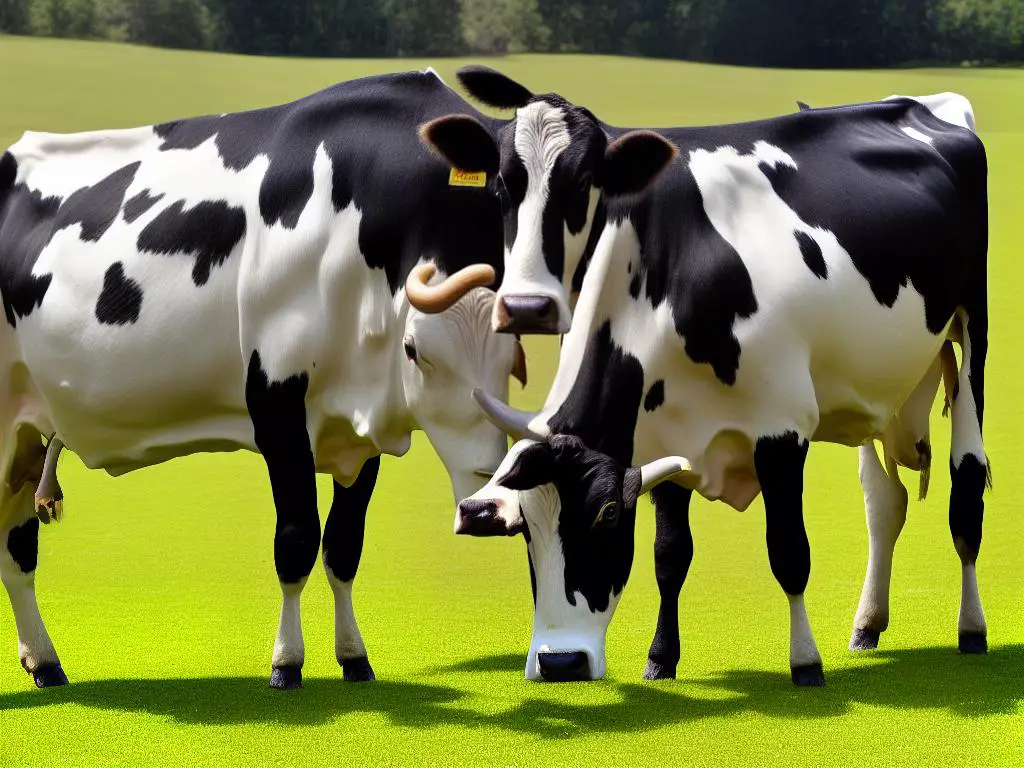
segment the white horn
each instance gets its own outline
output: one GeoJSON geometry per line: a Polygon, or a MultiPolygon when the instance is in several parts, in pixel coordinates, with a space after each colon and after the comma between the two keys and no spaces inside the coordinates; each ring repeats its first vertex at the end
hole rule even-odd
{"type": "Polygon", "coordinates": [[[638,495],[645,494],[661,483],[678,474],[691,472],[691,465],[687,459],[676,456],[672,456],[655,460],[644,465],[640,468],[641,480],[641,488],[638,495]]]}
{"type": "Polygon", "coordinates": [[[544,441],[550,433],[545,426],[543,434],[530,428],[530,422],[537,414],[517,410],[479,388],[473,388],[472,396],[477,405],[487,418],[496,426],[510,436],[517,440],[526,438],[538,441],[544,441]]]}

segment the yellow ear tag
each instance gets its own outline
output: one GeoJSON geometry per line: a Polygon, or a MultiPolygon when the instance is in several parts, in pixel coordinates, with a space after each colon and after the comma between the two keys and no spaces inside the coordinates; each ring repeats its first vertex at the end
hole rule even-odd
{"type": "Polygon", "coordinates": [[[449,183],[451,186],[474,187],[486,187],[486,172],[466,172],[453,168],[450,170],[449,183]]]}

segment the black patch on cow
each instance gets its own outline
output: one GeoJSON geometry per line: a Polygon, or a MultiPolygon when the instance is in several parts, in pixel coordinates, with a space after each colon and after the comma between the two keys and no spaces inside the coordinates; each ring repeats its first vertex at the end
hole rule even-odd
{"type": "Polygon", "coordinates": [[[556,412],[549,420],[551,431],[556,434],[569,434],[579,436],[587,446],[607,454],[623,465],[628,465],[632,458],[635,431],[639,408],[644,395],[643,369],[638,360],[612,342],[610,322],[605,322],[590,339],[578,374],[569,393],[556,412]]]}
{"type": "Polygon", "coordinates": [[[639,488],[639,473],[635,468],[629,470],[608,456],[588,448],[576,437],[556,435],[548,441],[532,445],[522,451],[499,484],[515,490],[524,490],[553,482],[560,499],[558,530],[565,562],[564,576],[565,594],[569,604],[576,605],[576,592],[582,594],[592,612],[608,610],[611,596],[620,594],[628,578],[632,563],[634,548],[635,507],[639,488]],[[609,501],[615,505],[615,514],[599,519],[599,512],[609,501]]]}
{"type": "Polygon", "coordinates": [[[190,149],[212,139],[226,168],[241,170],[261,156],[270,162],[259,188],[259,210],[265,224],[294,228],[313,195],[313,161],[321,143],[331,164],[332,201],[335,212],[354,204],[361,213],[358,245],[369,267],[384,270],[392,293],[397,292],[417,260],[429,255],[447,275],[476,262],[495,266],[499,282],[504,271],[500,204],[495,177],[489,178],[486,188],[449,186],[449,165],[422,143],[417,132],[424,122],[452,113],[471,115],[495,134],[504,122],[482,114],[432,74],[411,72],[368,77],[340,83],[287,104],[245,112],[191,118],[155,126],[163,150],[190,149]]]}
{"type": "Polygon", "coordinates": [[[792,431],[782,435],[759,438],[755,444],[754,463],[765,507],[766,523],[766,539],[771,570],[779,584],[788,595],[802,595],[806,587],[810,571],[810,550],[802,514],[804,466],[810,442],[801,439],[792,431]]]}
{"type": "Polygon", "coordinates": [[[664,403],[665,396],[664,379],[659,379],[651,386],[646,395],[643,403],[645,411],[650,412],[654,411],[664,403]]]}
{"type": "Polygon", "coordinates": [[[758,307],[749,273],[738,253],[716,230],[705,212],[703,198],[688,167],[673,162],[651,186],[656,192],[638,200],[614,199],[608,202],[609,220],[617,223],[628,218],[637,232],[641,253],[630,283],[630,295],[637,300],[643,295],[654,309],[667,300],[670,304],[676,330],[685,342],[685,352],[693,362],[709,364],[716,377],[725,384],[734,385],[740,361],[741,348],[733,330],[736,319],[752,317],[758,307]]]}
{"type": "Polygon", "coordinates": [[[965,562],[972,563],[977,559],[982,539],[984,508],[984,492],[988,476],[987,469],[977,456],[969,453],[964,456],[958,468],[950,458],[951,489],[949,507],[949,527],[954,542],[962,541],[963,545],[958,549],[965,562]]]}
{"type": "Polygon", "coordinates": [[[116,218],[122,206],[127,188],[132,183],[141,162],[134,162],[114,172],[93,186],[80,189],[70,195],[60,207],[53,223],[53,233],[77,223],[81,225],[80,240],[96,242],[103,236],[116,218]]]}
{"type": "Polygon", "coordinates": [[[794,235],[800,248],[804,262],[814,275],[821,279],[827,279],[828,275],[827,265],[825,261],[820,247],[816,240],[806,232],[799,230],[795,230],[794,235]]]}
{"type": "Polygon", "coordinates": [[[109,267],[104,277],[104,284],[96,305],[96,317],[101,324],[122,325],[136,322],[139,317],[143,295],[142,289],[138,282],[125,276],[122,262],[117,262],[109,267]]]}
{"type": "Polygon", "coordinates": [[[374,490],[380,467],[380,457],[376,456],[366,460],[355,482],[348,489],[334,481],[334,495],[331,508],[324,529],[322,545],[325,564],[338,579],[345,582],[353,580],[357,573],[364,542],[366,512],[374,490]]]}
{"type": "Polygon", "coordinates": [[[679,596],[693,558],[694,549],[689,516],[692,491],[667,481],[653,489],[651,496],[655,506],[656,520],[656,534],[654,548],[655,571],[660,597],[660,603],[656,629],[648,655],[649,662],[644,676],[648,679],[674,678],[681,651],[679,632],[678,607],[679,596]]]}
{"type": "Polygon", "coordinates": [[[275,564],[280,581],[284,583],[296,583],[307,577],[314,566],[320,541],[320,530],[317,506],[315,464],[306,425],[305,399],[309,382],[308,375],[303,372],[279,382],[271,382],[263,368],[258,351],[254,351],[250,359],[245,385],[246,404],[254,429],[255,444],[266,462],[277,516],[274,546],[275,564]]]}
{"type": "Polygon", "coordinates": [[[139,166],[138,162],[127,165],[115,171],[94,185],[78,189],[65,200],[58,196],[46,197],[22,184],[16,184],[17,160],[7,151],[0,161],[0,285],[7,322],[14,328],[18,319],[28,315],[41,304],[52,280],[51,274],[36,275],[31,274],[40,254],[58,231],[76,224],[81,225],[80,240],[92,242],[98,241],[109,228],[121,207],[126,189],[131,183],[139,166]]]}
{"type": "Polygon", "coordinates": [[[222,201],[203,201],[184,211],[185,200],[178,200],[153,218],[138,236],[138,250],[167,255],[181,254],[195,256],[195,261],[192,271],[192,277],[196,286],[206,285],[213,267],[222,265],[246,233],[246,219],[244,210],[222,201]]]}
{"type": "Polygon", "coordinates": [[[132,223],[150,209],[153,205],[164,197],[163,192],[151,197],[149,189],[144,189],[124,203],[123,214],[124,218],[127,223],[132,223]]]}
{"type": "Polygon", "coordinates": [[[11,529],[8,535],[7,546],[9,553],[22,572],[27,574],[32,572],[36,569],[38,560],[38,541],[39,519],[34,517],[21,525],[11,529]]]}

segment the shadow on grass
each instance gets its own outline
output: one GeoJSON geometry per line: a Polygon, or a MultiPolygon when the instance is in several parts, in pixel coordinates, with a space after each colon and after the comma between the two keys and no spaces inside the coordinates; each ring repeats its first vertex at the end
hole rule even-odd
{"type": "Polygon", "coordinates": [[[329,723],[338,716],[358,712],[384,714],[395,725],[426,728],[449,724],[459,719],[458,711],[444,706],[463,697],[465,693],[450,687],[410,682],[347,683],[339,679],[307,678],[302,690],[285,692],[270,689],[266,679],[253,677],[212,677],[195,679],[158,679],[85,681],[58,688],[31,690],[0,696],[0,710],[43,707],[63,703],[73,703],[96,709],[139,712],[170,717],[183,723],[218,725],[257,723],[315,726],[329,723]]]}
{"type": "MultiPolygon", "coordinates": [[[[619,700],[600,704],[568,703],[564,700],[579,699],[580,687],[537,684],[541,699],[528,692],[525,700],[502,712],[487,714],[456,704],[472,692],[447,686],[415,682],[346,683],[335,679],[310,678],[302,691],[285,693],[268,689],[263,678],[112,680],[74,683],[69,687],[0,695],[0,710],[44,707],[58,703],[74,703],[93,708],[167,716],[184,723],[213,724],[266,723],[288,725],[321,725],[352,712],[381,713],[394,725],[419,728],[453,726],[493,728],[560,740],[584,733],[640,732],[688,721],[747,714],[790,719],[826,718],[844,715],[860,704],[899,710],[943,710],[966,718],[1017,712],[1023,697],[1024,644],[994,647],[986,657],[963,656],[951,647],[877,652],[858,657],[852,665],[828,671],[825,689],[795,689],[785,673],[747,670],[679,681],[586,684],[611,688],[620,695],[619,700]]],[[[519,672],[523,660],[516,653],[479,658],[440,668],[435,672],[519,672]]]]}

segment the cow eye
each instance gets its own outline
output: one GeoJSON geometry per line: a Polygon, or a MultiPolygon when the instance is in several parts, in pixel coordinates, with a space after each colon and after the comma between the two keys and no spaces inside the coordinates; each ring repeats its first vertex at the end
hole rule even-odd
{"type": "Polygon", "coordinates": [[[600,508],[592,526],[593,527],[600,524],[611,526],[616,524],[619,512],[619,504],[615,501],[606,501],[600,508]]]}
{"type": "Polygon", "coordinates": [[[408,359],[413,362],[417,362],[417,351],[414,342],[411,337],[406,337],[404,340],[404,350],[408,359]]]}

